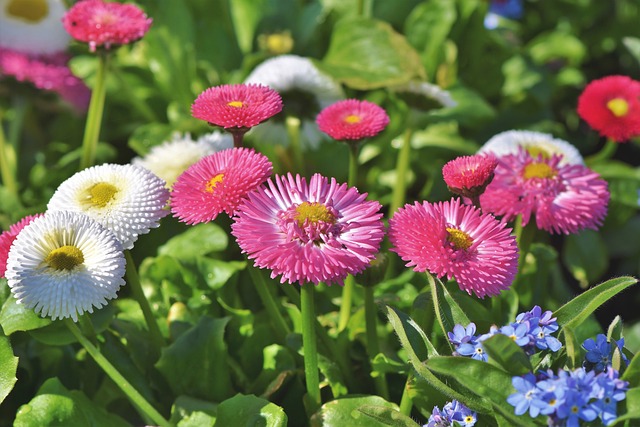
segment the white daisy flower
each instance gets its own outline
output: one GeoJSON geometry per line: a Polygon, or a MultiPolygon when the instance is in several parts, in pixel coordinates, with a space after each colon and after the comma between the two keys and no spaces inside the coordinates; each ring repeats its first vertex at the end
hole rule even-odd
{"type": "Polygon", "coordinates": [[[444,107],[451,108],[457,106],[457,102],[452,97],[450,93],[436,85],[427,82],[411,81],[409,83],[392,87],[391,90],[397,92],[405,92],[423,96],[436,101],[444,107]]]}
{"type": "Polygon", "coordinates": [[[0,46],[31,54],[48,54],[60,52],[66,50],[70,40],[70,36],[63,27],[61,20],[66,11],[64,0],[0,0],[0,46]]]}
{"type": "Polygon", "coordinates": [[[8,284],[17,301],[44,317],[49,316],[54,320],[71,317],[75,321],[85,312],[93,313],[93,307],[100,308],[107,304],[107,300],[115,298],[120,287],[125,284],[124,278],[126,264],[122,246],[113,233],[85,215],[73,212],[49,212],[35,219],[20,232],[12,245],[8,255],[6,276],[8,284]]]}
{"type": "Polygon", "coordinates": [[[85,169],[75,174],[61,184],[50,200],[47,209],[49,211],[70,211],[79,212],[89,216],[113,232],[120,241],[125,249],[131,249],[140,234],[146,234],[151,229],[159,226],[159,220],[170,212],[165,208],[169,198],[169,192],[165,187],[165,182],[150,171],[138,166],[128,165],[105,164],[85,169]]]}
{"type": "Polygon", "coordinates": [[[309,58],[292,55],[281,55],[265,61],[256,67],[246,79],[244,83],[264,84],[279,92],[283,99],[284,113],[277,116],[251,130],[251,135],[258,140],[262,140],[280,143],[288,140],[284,121],[287,116],[295,116],[301,120],[302,147],[317,148],[324,136],[317,127],[315,120],[318,113],[326,107],[344,98],[344,93],[340,84],[328,76],[320,72],[309,58]]]}
{"type": "Polygon", "coordinates": [[[580,165],[584,165],[584,160],[577,148],[568,142],[560,139],[555,138],[549,134],[539,132],[529,131],[512,130],[500,133],[494,136],[480,148],[479,153],[491,153],[497,156],[501,156],[509,154],[517,154],[519,147],[523,147],[531,154],[535,156],[542,154],[544,158],[549,158],[555,154],[560,154],[564,157],[560,160],[560,165],[575,164],[580,165]]]}
{"type": "Polygon", "coordinates": [[[155,146],[143,157],[137,157],[132,160],[132,164],[136,166],[140,166],[152,172],[166,182],[167,188],[171,188],[179,176],[189,167],[205,156],[212,154],[219,151],[233,147],[233,138],[231,134],[216,131],[202,136],[195,142],[189,134],[182,135],[175,133],[172,139],[161,144],[155,146]]]}

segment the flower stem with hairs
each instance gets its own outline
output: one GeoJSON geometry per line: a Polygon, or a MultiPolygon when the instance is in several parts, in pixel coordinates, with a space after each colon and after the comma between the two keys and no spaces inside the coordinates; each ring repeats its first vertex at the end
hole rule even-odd
{"type": "Polygon", "coordinates": [[[392,200],[389,212],[392,214],[405,203],[406,192],[406,183],[407,175],[410,163],[411,145],[412,132],[411,128],[407,128],[405,131],[396,165],[396,180],[392,196],[392,200]]]}
{"type": "MultiPolygon", "coordinates": [[[[368,354],[371,361],[380,351],[379,342],[377,332],[377,323],[376,319],[377,309],[374,299],[374,288],[371,286],[364,286],[365,316],[365,320],[368,354]]],[[[375,385],[379,395],[388,400],[389,398],[389,392],[386,377],[383,373],[379,373],[374,379],[375,385]]]]}
{"type": "Polygon", "coordinates": [[[93,88],[87,116],[82,147],[82,151],[79,170],[92,166],[94,164],[101,127],[106,95],[106,77],[109,64],[110,53],[104,52],[98,55],[98,66],[95,78],[95,83],[93,88]]]}
{"type": "Polygon", "coordinates": [[[316,320],[314,298],[315,284],[307,282],[301,288],[302,335],[303,339],[304,364],[304,368],[308,400],[308,405],[307,409],[308,415],[312,415],[318,410],[321,405],[321,398],[319,382],[318,361],[315,324],[316,320]]]}
{"type": "Polygon", "coordinates": [[[302,151],[300,137],[300,130],[301,122],[299,118],[292,116],[288,116],[285,121],[288,135],[293,156],[294,166],[294,171],[302,175],[306,175],[305,169],[304,158],[302,151]]]}

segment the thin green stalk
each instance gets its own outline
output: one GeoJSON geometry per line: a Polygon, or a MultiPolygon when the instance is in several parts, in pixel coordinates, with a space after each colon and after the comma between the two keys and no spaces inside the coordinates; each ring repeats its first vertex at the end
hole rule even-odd
{"type": "Polygon", "coordinates": [[[106,76],[109,63],[110,54],[105,52],[98,55],[98,66],[96,74],[95,83],[93,88],[87,116],[82,147],[82,152],[80,162],[80,170],[90,167],[94,164],[101,127],[106,95],[106,76]]]}
{"type": "Polygon", "coordinates": [[[285,121],[286,127],[290,142],[293,157],[295,172],[296,172],[304,176],[306,173],[300,138],[300,132],[301,122],[299,118],[292,116],[288,116],[285,121]]]}
{"type": "Polygon", "coordinates": [[[407,379],[404,387],[399,406],[400,412],[405,415],[410,416],[412,410],[413,404],[412,399],[409,395],[409,389],[410,383],[413,377],[413,373],[411,372],[407,375],[407,379]]]}
{"type": "Polygon", "coordinates": [[[389,211],[391,217],[395,212],[395,211],[405,203],[406,191],[406,182],[408,171],[410,164],[411,144],[410,144],[413,132],[411,128],[407,128],[405,131],[404,136],[396,164],[396,180],[392,196],[392,200],[389,211]]]}
{"type": "Polygon", "coordinates": [[[134,298],[138,303],[143,313],[152,341],[155,355],[159,357],[160,350],[164,345],[164,339],[152,311],[149,303],[143,291],[135,263],[129,250],[125,250],[126,266],[126,278],[132,294],[134,298]]]}
{"type": "MultiPolygon", "coordinates": [[[[365,307],[365,319],[367,343],[367,348],[370,361],[380,352],[380,349],[377,332],[377,324],[376,320],[377,310],[374,299],[374,288],[370,286],[364,287],[365,307]]],[[[374,378],[376,388],[379,395],[389,401],[389,392],[385,374],[380,372],[377,377],[374,378]]]]}
{"type": "Polygon", "coordinates": [[[107,359],[100,351],[97,347],[92,344],[82,333],[76,324],[71,319],[67,318],[64,321],[70,331],[95,361],[125,394],[139,411],[143,417],[152,420],[154,424],[163,427],[170,427],[174,425],[168,421],[147,401],[107,359]]]}
{"type": "Polygon", "coordinates": [[[278,339],[280,343],[284,343],[287,335],[291,334],[291,330],[285,320],[272,294],[267,287],[264,278],[258,269],[250,263],[248,269],[255,287],[266,309],[273,324],[278,339]]]}
{"type": "Polygon", "coordinates": [[[340,310],[339,314],[338,331],[340,332],[345,330],[350,318],[353,297],[354,285],[355,280],[352,275],[348,275],[344,281],[344,285],[342,291],[342,296],[340,310]]]}
{"type": "Polygon", "coordinates": [[[360,147],[359,143],[355,142],[353,143],[348,143],[349,151],[349,161],[348,184],[349,187],[357,187],[358,177],[358,167],[359,169],[358,156],[360,147]]]}
{"type": "Polygon", "coordinates": [[[3,184],[17,199],[18,195],[18,186],[15,175],[12,171],[15,170],[15,165],[12,165],[10,160],[12,148],[5,143],[4,132],[2,124],[2,114],[0,111],[0,172],[3,184]]]}
{"type": "Polygon", "coordinates": [[[590,156],[585,159],[585,163],[590,166],[596,163],[610,159],[615,153],[619,144],[610,138],[609,137],[600,151],[590,156]]]}
{"type": "Polygon", "coordinates": [[[521,214],[516,217],[514,227],[514,231],[519,252],[518,267],[518,273],[522,270],[526,257],[534,238],[535,230],[533,223],[529,222],[527,226],[523,226],[522,221],[523,221],[521,214]]]}
{"type": "Polygon", "coordinates": [[[358,15],[365,18],[369,18],[372,16],[372,12],[373,0],[358,0],[358,15]]]}
{"type": "Polygon", "coordinates": [[[321,407],[321,398],[319,382],[318,361],[315,324],[316,320],[314,301],[314,290],[315,285],[311,283],[305,283],[301,289],[301,306],[303,347],[304,355],[304,366],[305,376],[308,398],[308,414],[312,415],[321,407]]]}

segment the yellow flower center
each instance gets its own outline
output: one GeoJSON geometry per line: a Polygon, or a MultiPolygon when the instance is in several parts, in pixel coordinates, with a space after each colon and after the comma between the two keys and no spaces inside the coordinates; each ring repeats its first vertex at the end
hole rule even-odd
{"type": "Polygon", "coordinates": [[[82,251],[75,246],[66,245],[53,250],[46,256],[44,261],[52,268],[56,270],[71,270],[84,262],[84,257],[82,251]]]}
{"type": "Polygon", "coordinates": [[[89,189],[90,200],[91,204],[98,207],[103,208],[110,202],[112,201],[115,195],[119,190],[113,185],[105,182],[101,182],[96,184],[89,189]]]}
{"type": "Polygon", "coordinates": [[[551,157],[551,153],[550,153],[542,147],[534,145],[531,145],[526,147],[526,151],[532,156],[530,157],[536,158],[540,156],[544,159],[550,159],[551,157]]]}
{"type": "Polygon", "coordinates": [[[474,417],[470,415],[467,415],[465,418],[465,423],[470,423],[474,421],[474,417]]]}
{"type": "Polygon", "coordinates": [[[625,116],[628,112],[629,106],[626,100],[621,98],[615,98],[607,102],[607,107],[615,117],[621,117],[625,116]]]}
{"type": "Polygon", "coordinates": [[[558,172],[546,163],[533,162],[529,164],[525,167],[523,175],[525,179],[538,178],[551,178],[556,176],[558,172]]]}
{"type": "Polygon", "coordinates": [[[228,106],[236,108],[242,108],[244,105],[245,104],[241,101],[231,101],[227,103],[228,106]]]}
{"type": "Polygon", "coordinates": [[[219,183],[223,181],[224,175],[223,173],[219,173],[212,178],[208,181],[205,187],[205,191],[212,194],[215,188],[219,183]]]}
{"type": "Polygon", "coordinates": [[[445,228],[448,233],[447,240],[452,243],[456,249],[468,249],[472,245],[473,241],[471,237],[468,234],[461,230],[453,228],[445,228]]]}
{"type": "Polygon", "coordinates": [[[265,50],[274,55],[279,55],[288,53],[292,50],[294,42],[290,32],[286,31],[286,32],[259,36],[258,41],[262,49],[265,50]]]}
{"type": "Polygon", "coordinates": [[[7,5],[5,10],[8,15],[15,17],[34,24],[39,22],[48,16],[49,12],[48,4],[46,0],[10,0],[7,5]]]}
{"type": "Polygon", "coordinates": [[[356,124],[362,121],[361,117],[357,115],[352,114],[350,115],[349,115],[344,118],[344,122],[348,123],[349,124],[356,124]]]}
{"type": "Polygon", "coordinates": [[[304,202],[296,207],[297,214],[295,218],[297,221],[299,226],[302,227],[307,219],[314,224],[321,221],[327,223],[335,223],[335,217],[324,204],[317,202],[304,202]]]}

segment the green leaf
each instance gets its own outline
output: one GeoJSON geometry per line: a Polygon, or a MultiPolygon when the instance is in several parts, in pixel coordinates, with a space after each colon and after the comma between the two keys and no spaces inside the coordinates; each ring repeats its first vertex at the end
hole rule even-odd
{"type": "Polygon", "coordinates": [[[424,332],[411,318],[401,311],[387,305],[386,309],[389,322],[391,324],[399,338],[402,346],[406,351],[412,364],[418,364],[427,359],[428,357],[438,355],[437,351],[424,332]]]}
{"type": "Polygon", "coordinates": [[[637,352],[631,360],[624,373],[621,378],[621,379],[629,382],[629,387],[632,388],[636,387],[640,387],[640,352],[637,352]]]}
{"type": "Polygon", "coordinates": [[[220,288],[225,285],[232,276],[238,272],[246,268],[246,261],[226,261],[218,260],[207,257],[199,256],[196,260],[197,269],[209,288],[215,290],[220,288]]]}
{"type": "Polygon", "coordinates": [[[585,230],[577,234],[571,234],[566,237],[562,253],[564,263],[583,288],[596,281],[607,271],[609,265],[608,261],[609,257],[606,250],[606,246],[600,234],[592,230],[585,230]]]}
{"type": "Polygon", "coordinates": [[[451,296],[446,287],[439,279],[432,276],[428,273],[426,273],[429,280],[437,318],[445,335],[448,331],[452,331],[456,324],[459,324],[465,327],[469,325],[470,321],[464,312],[451,296]]]}
{"type": "Polygon", "coordinates": [[[238,394],[233,397],[222,402],[218,407],[216,422],[216,426],[244,426],[248,427],[259,426],[270,427],[287,426],[287,416],[282,408],[273,403],[253,395],[244,395],[238,394]]]}
{"type": "MultiPolygon", "coordinates": [[[[66,345],[77,341],[65,325],[63,321],[58,320],[51,322],[46,326],[28,331],[29,335],[39,341],[46,344],[56,346],[66,345]]],[[[106,329],[111,322],[116,313],[116,307],[114,303],[111,303],[89,315],[96,333],[100,333],[106,329]]]]}
{"type": "Polygon", "coordinates": [[[345,395],[349,392],[339,367],[337,363],[326,357],[321,354],[318,354],[318,366],[322,374],[328,382],[332,392],[333,396],[337,398],[345,395]]]}
{"type": "Polygon", "coordinates": [[[143,156],[147,154],[151,148],[171,139],[172,134],[176,131],[174,128],[166,124],[156,123],[149,123],[136,128],[131,135],[128,142],[129,147],[135,151],[139,156],[143,156]]]}
{"type": "Polygon", "coordinates": [[[501,334],[497,334],[482,342],[482,346],[489,356],[489,360],[494,364],[513,376],[523,375],[532,371],[532,367],[529,359],[520,346],[519,346],[511,339],[505,335],[501,334]]]}
{"type": "Polygon", "coordinates": [[[178,427],[211,427],[215,422],[215,416],[217,412],[217,404],[186,396],[178,396],[172,407],[170,422],[178,425],[178,427]]]}
{"type": "Polygon", "coordinates": [[[17,381],[16,375],[18,363],[18,357],[14,356],[12,347],[9,338],[0,334],[0,403],[4,401],[4,400],[11,391],[17,381]]]}
{"type": "Polygon", "coordinates": [[[368,90],[406,83],[413,79],[425,80],[425,72],[421,64],[419,56],[403,36],[393,30],[391,26],[385,22],[363,18],[355,18],[340,20],[334,27],[328,51],[322,62],[318,64],[321,69],[346,85],[355,89],[368,90]]]}
{"type": "Polygon", "coordinates": [[[633,56],[640,65],[640,38],[632,37],[624,37],[622,40],[625,46],[633,56]]]}
{"type": "Polygon", "coordinates": [[[345,426],[354,427],[362,427],[389,426],[389,424],[373,419],[359,409],[372,407],[381,408],[388,408],[398,411],[397,405],[386,400],[378,396],[359,396],[357,397],[347,397],[334,400],[324,404],[312,420],[312,425],[321,425],[324,427],[341,427],[345,426]],[[314,421],[320,421],[315,424],[314,421]]]}
{"type": "Polygon", "coordinates": [[[224,341],[225,328],[230,318],[213,319],[204,315],[197,325],[181,335],[175,342],[163,349],[160,359],[155,366],[164,376],[175,395],[183,394],[203,399],[215,401],[221,401],[231,395],[232,391],[230,375],[226,360],[228,356],[226,343],[224,341]]]}
{"type": "Polygon", "coordinates": [[[265,0],[236,0],[230,3],[231,16],[236,34],[238,44],[243,53],[247,54],[252,50],[255,31],[265,8],[265,0]]]}
{"type": "Polygon", "coordinates": [[[356,410],[370,418],[379,422],[383,423],[383,425],[398,427],[419,427],[421,426],[409,417],[403,414],[398,410],[384,406],[367,405],[363,405],[356,410]]]}
{"type": "Polygon", "coordinates": [[[636,278],[626,276],[609,280],[586,291],[565,304],[553,313],[557,318],[558,324],[563,327],[567,326],[575,328],[587,318],[599,307],[608,300],[622,291],[638,282],[636,278]]]}
{"type": "Polygon", "coordinates": [[[186,230],[159,247],[158,252],[159,255],[169,255],[180,260],[193,260],[200,256],[215,252],[222,251],[227,248],[228,242],[227,233],[214,223],[209,222],[196,225],[186,230]]]}
{"type": "Polygon", "coordinates": [[[22,405],[18,411],[14,424],[14,427],[77,426],[112,427],[130,426],[129,424],[117,416],[109,413],[103,408],[93,402],[80,391],[68,391],[57,378],[50,378],[42,385],[37,394],[29,403],[22,405]]]}
{"type": "Polygon", "coordinates": [[[625,402],[626,404],[626,412],[616,419],[614,423],[609,425],[612,426],[621,425],[624,421],[634,419],[640,419],[640,388],[636,387],[628,390],[627,389],[625,402]]]}
{"type": "Polygon", "coordinates": [[[51,320],[48,318],[43,318],[36,314],[34,310],[26,308],[23,304],[18,304],[13,295],[10,295],[3,305],[0,314],[0,324],[6,335],[10,335],[17,331],[27,331],[37,329],[51,324],[51,320]]]}

